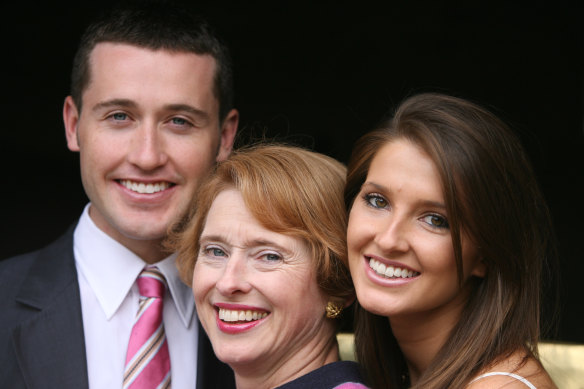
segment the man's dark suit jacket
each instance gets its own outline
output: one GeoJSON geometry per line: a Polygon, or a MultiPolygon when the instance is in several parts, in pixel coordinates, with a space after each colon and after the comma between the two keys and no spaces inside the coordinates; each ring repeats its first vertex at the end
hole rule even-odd
{"type": "MultiPolygon", "coordinates": [[[[0,261],[0,388],[14,389],[27,388],[75,389],[88,388],[86,356],[79,289],[73,251],[73,226],[61,238],[41,250],[0,261]]],[[[230,368],[216,359],[209,341],[199,323],[198,361],[196,389],[217,388],[234,388],[233,374],[230,368]]]]}

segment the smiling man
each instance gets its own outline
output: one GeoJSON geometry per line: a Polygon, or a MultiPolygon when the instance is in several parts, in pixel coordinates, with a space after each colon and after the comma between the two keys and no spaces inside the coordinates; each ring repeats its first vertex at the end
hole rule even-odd
{"type": "Polygon", "coordinates": [[[171,385],[176,388],[230,387],[233,383],[232,373],[215,358],[196,317],[191,290],[179,280],[173,256],[162,247],[169,227],[189,210],[200,180],[215,164],[230,155],[238,123],[238,112],[232,108],[232,75],[228,51],[205,22],[168,3],[137,2],[137,6],[125,5],[96,20],[84,33],[73,64],[71,94],[65,99],[63,114],[68,148],[79,153],[83,186],[90,201],[77,224],[56,242],[41,250],[3,261],[0,265],[0,387],[116,388],[153,387],[171,385]],[[139,321],[150,308],[146,304],[138,317],[139,305],[156,297],[161,304],[157,314],[155,356],[141,365],[143,354],[133,352],[150,347],[147,343],[137,343],[136,333],[144,332],[139,321]],[[163,292],[158,297],[145,294],[139,280],[145,277],[163,292]]]}

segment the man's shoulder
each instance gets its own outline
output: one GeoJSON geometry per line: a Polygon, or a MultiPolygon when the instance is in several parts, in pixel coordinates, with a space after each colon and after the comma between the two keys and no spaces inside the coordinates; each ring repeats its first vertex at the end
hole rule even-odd
{"type": "Polygon", "coordinates": [[[70,261],[73,257],[73,228],[69,228],[66,232],[57,239],[42,248],[1,260],[0,261],[0,289],[11,288],[21,284],[35,266],[41,261],[44,268],[51,268],[53,260],[58,267],[57,262],[70,261]]]}

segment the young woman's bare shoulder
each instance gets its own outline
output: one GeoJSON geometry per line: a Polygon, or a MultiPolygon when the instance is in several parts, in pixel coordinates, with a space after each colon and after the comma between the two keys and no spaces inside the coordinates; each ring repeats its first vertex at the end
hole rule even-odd
{"type": "Polygon", "coordinates": [[[496,388],[513,389],[524,389],[528,388],[547,389],[557,389],[557,387],[553,382],[548,374],[539,362],[535,359],[531,357],[525,358],[525,352],[516,352],[509,357],[495,364],[478,375],[473,380],[467,387],[469,389],[492,389],[496,388]]]}

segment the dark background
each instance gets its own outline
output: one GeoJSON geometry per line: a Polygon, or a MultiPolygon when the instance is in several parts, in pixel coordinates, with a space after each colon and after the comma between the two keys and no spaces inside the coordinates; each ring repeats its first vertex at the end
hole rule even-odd
{"type": "MultiPolygon", "coordinates": [[[[562,297],[559,340],[584,343],[584,316],[582,284],[584,261],[579,245],[584,236],[583,92],[584,44],[582,3],[532,1],[524,4],[471,1],[448,2],[411,0],[390,2],[363,2],[273,3],[219,1],[189,4],[207,17],[231,47],[235,66],[236,104],[241,113],[241,135],[265,133],[269,136],[292,137],[298,142],[346,162],[353,142],[405,96],[417,91],[438,91],[465,97],[491,108],[514,128],[524,142],[553,214],[561,257],[562,297]]],[[[64,97],[68,94],[69,72],[77,40],[88,20],[100,9],[112,4],[112,0],[89,4],[60,2],[38,6],[24,2],[1,5],[3,89],[1,144],[2,187],[0,259],[44,246],[62,233],[78,217],[87,200],[80,184],[78,156],[66,148],[61,112],[64,97]]]]}

